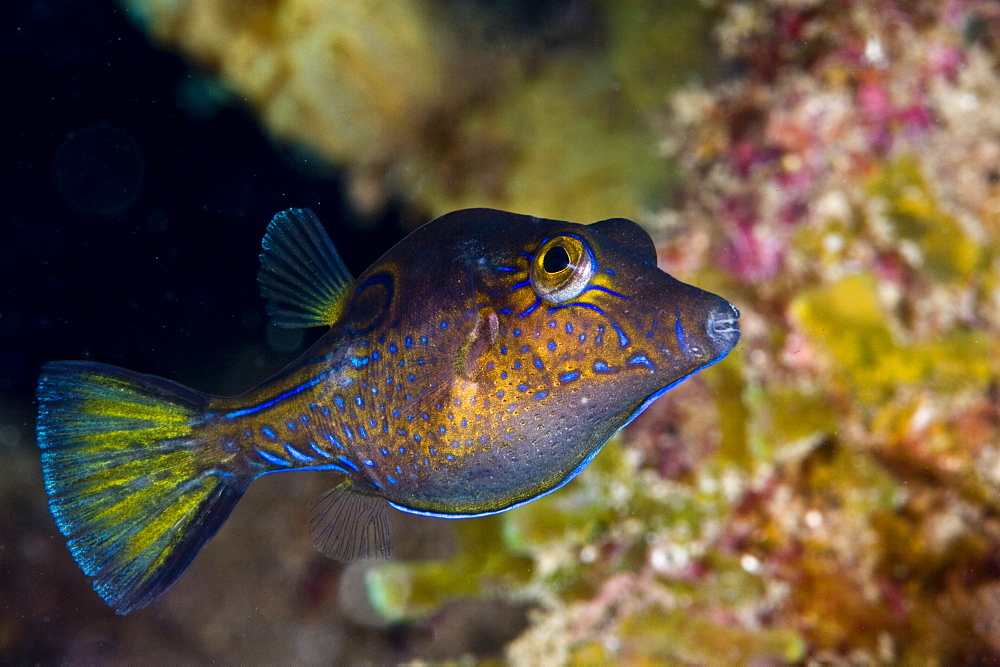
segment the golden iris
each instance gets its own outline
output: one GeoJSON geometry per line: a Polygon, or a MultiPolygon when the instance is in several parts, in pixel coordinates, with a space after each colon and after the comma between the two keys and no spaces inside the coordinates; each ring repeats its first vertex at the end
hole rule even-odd
{"type": "Polygon", "coordinates": [[[592,253],[586,243],[578,237],[569,235],[561,235],[549,239],[543,243],[534,257],[531,268],[531,283],[534,290],[541,299],[551,303],[562,303],[575,298],[587,287],[594,273],[594,261],[592,253]]]}

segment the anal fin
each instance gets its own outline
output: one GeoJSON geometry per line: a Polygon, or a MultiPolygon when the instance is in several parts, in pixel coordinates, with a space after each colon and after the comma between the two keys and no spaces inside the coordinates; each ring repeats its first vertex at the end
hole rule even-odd
{"type": "Polygon", "coordinates": [[[348,481],[323,494],[309,505],[308,529],[315,547],[330,558],[343,562],[349,562],[363,559],[390,558],[392,550],[392,534],[386,501],[380,498],[357,493],[348,481]]]}

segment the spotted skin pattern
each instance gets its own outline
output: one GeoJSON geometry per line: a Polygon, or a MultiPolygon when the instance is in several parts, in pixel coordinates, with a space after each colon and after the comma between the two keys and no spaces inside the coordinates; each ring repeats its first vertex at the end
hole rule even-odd
{"type": "Polygon", "coordinates": [[[735,310],[720,298],[675,280],[656,268],[652,243],[634,223],[619,219],[586,226],[481,210],[453,213],[414,233],[359,278],[356,296],[365,297],[303,357],[278,378],[239,398],[216,401],[228,407],[209,416],[207,428],[218,429],[219,452],[255,474],[320,467],[345,474],[357,490],[384,498],[400,509],[441,516],[472,516],[498,512],[534,498],[568,480],[654,394],[717,359],[735,344],[735,310]],[[575,299],[549,304],[532,287],[531,270],[538,248],[549,239],[570,234],[586,243],[596,268],[588,285],[575,299]],[[413,262],[412,247],[425,245],[434,251],[413,262]]]}
{"type": "Polygon", "coordinates": [[[53,362],[43,367],[38,390],[38,439],[50,508],[71,552],[107,603],[122,614],[145,606],[168,589],[222,524],[251,482],[261,475],[294,470],[327,470],[335,474],[337,486],[310,506],[309,528],[318,549],[339,560],[388,556],[392,546],[386,504],[411,513],[457,518],[502,512],[554,491],[582,470],[611,436],[671,386],[726,355],[738,341],[737,312],[725,299],[680,282],[658,269],[652,240],[635,224],[622,218],[581,225],[480,208],[447,214],[411,234],[353,282],[313,213],[295,209],[276,215],[265,236],[260,283],[277,323],[289,326],[329,325],[329,330],[305,354],[267,382],[238,397],[209,396],[163,379],[91,362],[53,362]]]}

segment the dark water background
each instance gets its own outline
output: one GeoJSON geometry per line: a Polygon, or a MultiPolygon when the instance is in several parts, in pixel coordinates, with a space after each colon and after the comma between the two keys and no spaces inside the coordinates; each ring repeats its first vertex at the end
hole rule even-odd
{"type": "MultiPolygon", "coordinates": [[[[50,0],[3,3],[5,74],[1,79],[6,107],[0,168],[4,207],[0,253],[0,384],[6,410],[22,410],[30,398],[40,363],[51,359],[88,358],[167,375],[223,371],[227,349],[268,340],[255,278],[260,239],[274,212],[292,206],[312,206],[326,223],[349,267],[359,273],[401,236],[392,211],[363,233],[350,226],[335,171],[317,169],[293,150],[273,146],[245,111],[233,105],[205,105],[206,77],[190,69],[179,57],[154,49],[113,4],[103,0],[50,0]]],[[[220,379],[209,391],[241,390],[220,379]]],[[[274,345],[288,353],[289,340],[274,345]]]]}

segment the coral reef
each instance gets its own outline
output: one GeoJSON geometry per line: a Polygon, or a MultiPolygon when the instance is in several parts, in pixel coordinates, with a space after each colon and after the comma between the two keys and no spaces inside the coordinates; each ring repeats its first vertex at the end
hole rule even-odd
{"type": "Polygon", "coordinates": [[[380,611],[393,619],[418,616],[456,595],[503,595],[534,605],[529,629],[508,647],[508,658],[521,663],[679,660],[696,664],[800,661],[975,663],[1000,658],[996,613],[1000,586],[1000,141],[1000,10],[995,3],[960,0],[946,2],[772,0],[722,5],[716,33],[732,78],[675,93],[664,119],[662,149],[683,175],[669,207],[648,217],[664,267],[732,298],[743,311],[744,340],[736,354],[662,398],[573,485],[530,506],[483,522],[455,522],[461,548],[449,561],[391,564],[368,572],[368,585],[380,611]],[[496,526],[504,541],[486,538],[496,526]]]}
{"type": "MultiPolygon", "coordinates": [[[[122,0],[122,4],[156,40],[179,50],[217,76],[232,95],[252,106],[274,138],[299,145],[348,172],[353,203],[362,211],[374,212],[391,193],[418,210],[435,215],[466,206],[489,206],[561,219],[584,220],[639,214],[645,205],[658,200],[669,170],[655,155],[650,109],[700,61],[699,39],[705,32],[705,15],[694,2],[664,3],[646,0],[624,6],[595,0],[548,3],[505,3],[508,13],[493,4],[370,0],[338,4],[313,0],[203,1],[122,0]]],[[[206,87],[200,97],[217,94],[215,87],[206,87]]]]}

